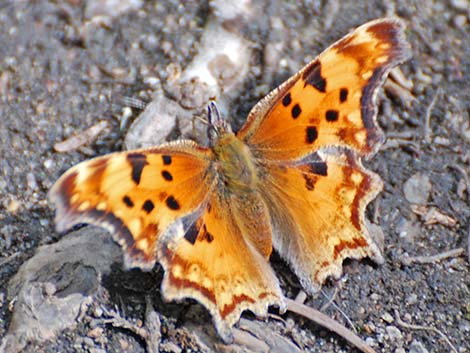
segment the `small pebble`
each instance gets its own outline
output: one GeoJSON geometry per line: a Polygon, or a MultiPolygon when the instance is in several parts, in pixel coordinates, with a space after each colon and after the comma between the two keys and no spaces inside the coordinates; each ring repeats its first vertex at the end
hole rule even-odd
{"type": "Polygon", "coordinates": [[[86,347],[94,347],[94,342],[91,338],[87,337],[83,337],[83,345],[86,347]]]}
{"type": "Polygon", "coordinates": [[[371,347],[375,347],[377,344],[376,340],[370,337],[367,337],[365,340],[366,344],[370,346],[371,347]]]}
{"type": "Polygon", "coordinates": [[[14,199],[13,199],[8,203],[7,210],[8,212],[12,214],[14,214],[21,208],[21,204],[18,200],[14,199]]]}
{"type": "Polygon", "coordinates": [[[94,306],[93,311],[93,313],[92,311],[94,317],[96,318],[100,318],[103,314],[103,308],[102,310],[101,306],[94,306]]]}
{"type": "Polygon", "coordinates": [[[432,186],[428,175],[421,173],[416,173],[407,180],[404,185],[403,189],[405,197],[409,203],[413,204],[424,205],[427,203],[432,186]]]}
{"type": "Polygon", "coordinates": [[[410,345],[408,353],[429,353],[429,351],[424,347],[422,343],[414,339],[410,345]]]}
{"type": "Polygon", "coordinates": [[[36,175],[35,177],[34,173],[29,173],[27,174],[26,175],[26,182],[28,185],[28,189],[33,190],[33,191],[38,189],[38,183],[36,180],[36,175]]]}
{"type": "Polygon", "coordinates": [[[96,327],[87,332],[87,336],[95,339],[103,335],[104,329],[101,327],[96,327]]]}
{"type": "Polygon", "coordinates": [[[387,326],[386,329],[387,334],[392,342],[396,343],[397,341],[401,341],[403,338],[403,336],[401,332],[396,326],[390,325],[391,326],[387,326]]]}
{"type": "Polygon", "coordinates": [[[373,301],[377,301],[381,299],[381,296],[380,295],[376,293],[372,293],[370,297],[373,301]]]}
{"type": "Polygon", "coordinates": [[[43,218],[39,220],[40,225],[43,227],[45,227],[49,225],[50,223],[49,219],[45,218],[43,218]]]}
{"type": "Polygon", "coordinates": [[[467,23],[467,17],[464,15],[460,14],[460,15],[455,16],[454,21],[453,19],[454,25],[458,28],[463,28],[467,23]]]}
{"type": "Polygon", "coordinates": [[[54,164],[54,162],[50,159],[46,159],[48,160],[45,160],[43,164],[46,169],[50,169],[54,164]]]}
{"type": "Polygon", "coordinates": [[[56,291],[57,290],[55,285],[54,284],[50,282],[46,282],[43,287],[44,293],[47,297],[49,297],[53,296],[56,291]]]}
{"type": "Polygon", "coordinates": [[[417,295],[414,293],[410,295],[405,299],[406,304],[408,305],[412,305],[417,303],[418,299],[417,295]]]}
{"type": "Polygon", "coordinates": [[[394,320],[393,316],[390,313],[386,312],[381,316],[382,320],[383,320],[388,323],[392,323],[394,320]]]}
{"type": "Polygon", "coordinates": [[[450,0],[450,2],[451,6],[458,10],[463,10],[463,11],[467,10],[470,6],[470,1],[468,0],[450,0]]]}

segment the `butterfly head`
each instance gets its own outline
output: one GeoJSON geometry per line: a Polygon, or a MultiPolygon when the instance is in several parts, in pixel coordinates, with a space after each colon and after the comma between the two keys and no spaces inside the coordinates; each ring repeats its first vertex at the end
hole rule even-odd
{"type": "Polygon", "coordinates": [[[225,119],[221,116],[219,111],[214,101],[209,103],[208,107],[208,123],[209,121],[208,129],[208,137],[211,145],[214,145],[217,140],[225,133],[233,133],[230,126],[225,119]]]}

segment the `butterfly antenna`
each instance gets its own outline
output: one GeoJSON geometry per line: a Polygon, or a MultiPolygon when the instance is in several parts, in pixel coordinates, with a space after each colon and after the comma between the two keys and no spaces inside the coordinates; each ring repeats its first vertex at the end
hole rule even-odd
{"type": "Polygon", "coordinates": [[[199,121],[203,124],[205,125],[209,125],[209,121],[203,117],[196,115],[195,114],[194,119],[195,119],[199,121]]]}

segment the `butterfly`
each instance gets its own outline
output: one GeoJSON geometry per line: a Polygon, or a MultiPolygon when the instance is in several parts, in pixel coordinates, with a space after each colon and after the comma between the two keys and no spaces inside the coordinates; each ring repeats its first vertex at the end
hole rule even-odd
{"type": "Polygon", "coordinates": [[[327,278],[341,276],[343,259],[369,257],[380,263],[384,261],[381,252],[369,233],[364,216],[366,206],[383,189],[380,177],[362,166],[361,158],[373,155],[385,138],[376,121],[377,109],[376,100],[377,92],[391,68],[408,59],[409,49],[404,33],[404,25],[399,19],[389,18],[366,23],[335,43],[255,105],[242,128],[235,134],[212,102],[209,106],[209,146],[202,146],[190,140],[173,141],[156,147],[109,154],[83,162],[69,169],[50,190],[49,197],[56,208],[56,228],[60,233],[79,223],[87,223],[106,228],[123,248],[126,266],[151,270],[158,261],[163,267],[162,295],[168,300],[196,299],[208,309],[219,334],[227,343],[231,340],[231,330],[243,311],[249,310],[261,317],[266,315],[269,306],[274,305],[284,312],[286,304],[279,282],[268,261],[274,248],[290,266],[307,293],[316,293],[327,278]]]}

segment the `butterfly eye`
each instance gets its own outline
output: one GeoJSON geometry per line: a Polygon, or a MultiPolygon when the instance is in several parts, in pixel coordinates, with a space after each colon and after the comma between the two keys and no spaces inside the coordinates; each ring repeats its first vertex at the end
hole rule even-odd
{"type": "Polygon", "coordinates": [[[230,133],[232,132],[230,127],[225,120],[221,115],[215,103],[216,102],[210,102],[208,106],[208,121],[209,123],[207,132],[208,134],[208,138],[211,142],[211,145],[214,145],[214,141],[215,141],[224,133],[230,133]]]}

